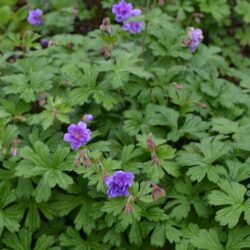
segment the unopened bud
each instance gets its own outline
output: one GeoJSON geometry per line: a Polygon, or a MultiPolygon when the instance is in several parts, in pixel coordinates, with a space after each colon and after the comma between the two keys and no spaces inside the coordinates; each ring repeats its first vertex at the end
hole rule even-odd
{"type": "Polygon", "coordinates": [[[16,146],[22,142],[18,139],[14,139],[16,140],[13,140],[11,150],[11,154],[14,158],[17,154],[17,147],[16,146]]]}
{"type": "Polygon", "coordinates": [[[69,43],[66,45],[68,49],[73,49],[74,45],[73,43],[69,43]]]}
{"type": "Polygon", "coordinates": [[[164,6],[165,4],[165,0],[158,0],[158,5],[160,6],[164,6]]]}
{"type": "Polygon", "coordinates": [[[76,7],[73,7],[72,9],[72,13],[71,11],[73,17],[75,18],[76,16],[77,18],[78,10],[76,7]]]}
{"type": "Polygon", "coordinates": [[[63,80],[62,83],[64,86],[70,86],[70,81],[68,80],[63,80]]]}
{"type": "Polygon", "coordinates": [[[95,117],[91,114],[87,114],[83,116],[83,121],[87,123],[92,122],[94,118],[95,117]]]}
{"type": "Polygon", "coordinates": [[[13,55],[9,57],[5,60],[9,63],[12,64],[16,62],[17,58],[17,57],[13,55]]]}
{"type": "Polygon", "coordinates": [[[198,101],[198,105],[203,109],[207,109],[207,105],[203,103],[199,102],[198,101]]]}
{"type": "Polygon", "coordinates": [[[40,42],[41,47],[45,49],[48,48],[49,44],[49,41],[46,39],[42,39],[40,42]]]}
{"type": "Polygon", "coordinates": [[[12,147],[11,150],[11,154],[14,158],[17,154],[17,148],[16,147],[12,147]]]}
{"type": "Polygon", "coordinates": [[[155,201],[165,196],[166,194],[165,190],[164,190],[157,185],[156,184],[152,184],[152,188],[153,188],[152,192],[152,196],[155,201]]]}
{"type": "Polygon", "coordinates": [[[103,47],[101,51],[102,56],[107,60],[108,59],[111,57],[111,53],[109,48],[107,47],[103,47]]]}
{"type": "Polygon", "coordinates": [[[195,20],[195,22],[199,24],[201,21],[202,20],[198,17],[196,17],[195,20]]]}
{"type": "Polygon", "coordinates": [[[46,99],[47,93],[41,93],[38,98],[38,102],[40,107],[43,107],[45,105],[46,101],[46,99]]]}
{"type": "Polygon", "coordinates": [[[74,161],[74,165],[78,167],[82,164],[81,163],[80,158],[78,158],[74,161]]]}
{"type": "Polygon", "coordinates": [[[191,40],[189,39],[187,39],[183,41],[184,45],[188,47],[190,46],[191,42],[191,40]]]}
{"type": "Polygon", "coordinates": [[[57,109],[54,107],[52,109],[52,113],[53,117],[56,117],[58,113],[57,109]]]}
{"type": "Polygon", "coordinates": [[[133,209],[133,206],[132,208],[131,204],[128,203],[125,205],[124,212],[127,216],[128,215],[132,213],[133,209]]]}
{"type": "Polygon", "coordinates": [[[193,16],[195,17],[195,21],[196,23],[200,23],[202,18],[203,18],[203,14],[201,13],[194,13],[193,16]]]}
{"type": "Polygon", "coordinates": [[[175,88],[178,89],[183,89],[183,85],[179,83],[175,83],[175,88]]]}
{"type": "Polygon", "coordinates": [[[153,155],[151,160],[151,164],[154,166],[158,166],[160,163],[160,161],[156,155],[153,155]]]}
{"type": "Polygon", "coordinates": [[[91,167],[92,163],[90,159],[89,158],[89,157],[84,156],[83,159],[83,165],[87,168],[91,167]]]}
{"type": "Polygon", "coordinates": [[[105,17],[103,20],[101,26],[100,24],[100,29],[101,31],[109,33],[109,34],[112,33],[112,28],[110,20],[108,17],[105,17]]]}
{"type": "Polygon", "coordinates": [[[146,142],[147,144],[148,149],[152,152],[155,150],[156,146],[156,145],[153,140],[152,137],[153,136],[149,136],[146,142]]]}
{"type": "Polygon", "coordinates": [[[105,182],[109,176],[109,175],[106,171],[103,176],[103,181],[105,182]]]}

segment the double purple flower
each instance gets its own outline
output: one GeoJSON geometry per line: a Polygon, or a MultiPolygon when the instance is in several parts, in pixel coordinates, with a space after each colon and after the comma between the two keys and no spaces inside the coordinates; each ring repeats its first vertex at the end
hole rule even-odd
{"type": "Polygon", "coordinates": [[[134,174],[130,172],[117,171],[112,175],[110,176],[105,179],[105,184],[107,185],[108,189],[107,194],[109,198],[114,198],[128,196],[129,194],[128,188],[132,186],[134,177],[134,174]]]}
{"type": "Polygon", "coordinates": [[[189,39],[188,44],[189,48],[192,53],[195,52],[203,38],[203,34],[201,29],[190,28],[188,35],[189,35],[189,39]]]}
{"type": "Polygon", "coordinates": [[[129,23],[125,23],[123,26],[123,30],[127,31],[132,34],[136,34],[141,32],[144,26],[144,22],[127,22],[129,23]]]}
{"type": "Polygon", "coordinates": [[[144,26],[144,22],[135,22],[137,21],[126,22],[132,17],[136,17],[140,15],[141,14],[141,10],[137,9],[133,9],[133,7],[131,3],[128,3],[124,1],[126,0],[121,0],[118,4],[114,4],[112,8],[112,12],[115,16],[115,20],[120,23],[123,23],[123,30],[130,32],[132,34],[136,34],[141,32],[144,26]]]}
{"type": "Polygon", "coordinates": [[[78,125],[72,124],[68,127],[68,133],[64,134],[64,141],[70,143],[71,149],[76,150],[80,148],[82,146],[86,144],[90,141],[91,137],[91,132],[87,127],[86,123],[85,123],[81,121],[76,124],[78,125]]]}
{"type": "Polygon", "coordinates": [[[42,24],[43,22],[42,18],[43,12],[41,9],[37,9],[33,10],[30,10],[28,16],[27,20],[30,24],[34,26],[38,26],[42,24]]]}

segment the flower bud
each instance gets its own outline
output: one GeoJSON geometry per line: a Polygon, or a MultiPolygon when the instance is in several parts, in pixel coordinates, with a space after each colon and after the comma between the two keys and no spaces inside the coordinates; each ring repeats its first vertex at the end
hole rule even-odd
{"type": "Polygon", "coordinates": [[[105,182],[109,176],[108,173],[104,173],[103,178],[104,183],[105,182]]]}
{"type": "Polygon", "coordinates": [[[156,155],[153,155],[151,161],[152,166],[158,166],[160,163],[160,161],[156,155]]]}
{"type": "Polygon", "coordinates": [[[78,158],[74,161],[74,165],[78,167],[82,164],[81,163],[80,158],[78,158]]]}
{"type": "Polygon", "coordinates": [[[111,52],[109,48],[108,47],[104,47],[101,49],[101,53],[105,60],[106,58],[106,60],[109,59],[111,56],[111,52]]]}
{"type": "Polygon", "coordinates": [[[152,184],[152,188],[153,188],[152,192],[152,196],[155,201],[165,196],[166,194],[165,190],[164,190],[157,185],[156,184],[152,184]]]}
{"type": "Polygon", "coordinates": [[[133,208],[130,203],[128,203],[125,205],[124,212],[127,216],[128,215],[132,213],[133,212],[133,208]]]}
{"type": "Polygon", "coordinates": [[[16,140],[13,140],[11,150],[11,154],[14,158],[17,154],[17,147],[16,146],[22,142],[18,139],[14,139],[16,140]]]}
{"type": "Polygon", "coordinates": [[[100,24],[100,29],[101,31],[106,32],[110,34],[112,33],[112,28],[110,20],[108,17],[105,17],[103,20],[101,26],[100,24]]]}
{"type": "Polygon", "coordinates": [[[178,89],[183,89],[183,85],[179,83],[175,83],[175,88],[178,89]]]}
{"type": "Polygon", "coordinates": [[[41,47],[45,49],[46,47],[47,49],[49,45],[49,41],[46,39],[42,39],[40,42],[41,47]]]}
{"type": "Polygon", "coordinates": [[[165,0],[158,0],[158,5],[160,6],[164,6],[165,4],[165,0]]]}
{"type": "Polygon", "coordinates": [[[152,152],[155,150],[156,146],[154,142],[153,141],[152,136],[149,136],[146,142],[147,144],[148,149],[152,152]]]}
{"type": "Polygon", "coordinates": [[[204,103],[198,102],[199,107],[203,109],[207,109],[207,105],[204,103]]]}
{"type": "Polygon", "coordinates": [[[92,122],[94,118],[95,117],[91,114],[87,114],[83,116],[83,121],[87,123],[92,122]]]}
{"type": "Polygon", "coordinates": [[[78,11],[77,7],[73,7],[71,13],[74,18],[77,17],[78,11]]]}
{"type": "Polygon", "coordinates": [[[84,156],[83,159],[83,165],[87,168],[91,167],[92,163],[90,159],[89,158],[89,157],[84,156]]]}
{"type": "Polygon", "coordinates": [[[17,154],[17,148],[16,147],[12,147],[11,150],[11,154],[14,158],[17,154]]]}
{"type": "Polygon", "coordinates": [[[38,97],[38,103],[40,107],[43,107],[46,103],[46,96],[49,94],[45,93],[41,93],[38,97]]]}

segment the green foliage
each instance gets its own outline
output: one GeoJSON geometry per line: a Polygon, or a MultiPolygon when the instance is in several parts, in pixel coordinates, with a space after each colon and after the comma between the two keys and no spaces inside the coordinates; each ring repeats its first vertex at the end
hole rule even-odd
{"type": "Polygon", "coordinates": [[[107,250],[111,249],[152,250],[165,249],[188,250],[248,250],[250,245],[250,65],[249,57],[250,33],[250,5],[248,1],[206,0],[131,1],[134,7],[142,10],[141,20],[146,23],[142,33],[133,35],[123,31],[120,24],[116,23],[111,10],[114,0],[91,1],[72,0],[28,1],[2,0],[0,4],[0,215],[0,249],[25,250],[107,250]],[[63,139],[69,125],[84,120],[84,114],[93,114],[94,120],[86,124],[92,133],[90,142],[78,150],[72,150],[63,139]],[[135,176],[127,197],[108,198],[105,179],[118,170],[133,172],[135,176]],[[202,28],[204,38],[194,54],[187,48],[189,27],[202,28]],[[37,8],[43,9],[43,25],[33,26],[27,23],[28,10],[37,8]],[[110,17],[112,33],[102,31],[99,27],[105,16],[110,17]],[[48,47],[40,44],[44,39],[48,41],[48,47]]]}

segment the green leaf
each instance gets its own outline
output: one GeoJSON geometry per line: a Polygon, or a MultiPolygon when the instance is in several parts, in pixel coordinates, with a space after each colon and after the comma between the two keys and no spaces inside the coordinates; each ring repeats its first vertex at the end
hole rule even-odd
{"type": "Polygon", "coordinates": [[[134,243],[136,245],[140,245],[142,242],[142,238],[141,225],[138,223],[133,223],[131,226],[131,228],[129,232],[129,241],[130,243],[134,243]]]}
{"type": "Polygon", "coordinates": [[[71,107],[66,104],[64,100],[58,97],[54,98],[50,97],[49,96],[47,104],[44,106],[45,110],[39,114],[35,114],[29,119],[29,123],[32,125],[36,124],[42,126],[44,130],[45,130],[54,124],[55,120],[64,123],[70,123],[68,116],[68,113],[71,112],[71,107]]]}
{"type": "Polygon", "coordinates": [[[226,0],[218,0],[216,3],[212,0],[197,0],[199,3],[200,8],[202,12],[207,13],[209,13],[214,17],[217,22],[219,22],[224,18],[228,17],[230,13],[229,5],[227,4],[226,0]]]}
{"type": "Polygon", "coordinates": [[[213,182],[218,182],[220,174],[225,174],[225,169],[220,166],[215,166],[213,163],[225,155],[229,152],[229,147],[225,144],[221,142],[218,138],[207,138],[202,140],[200,144],[197,143],[186,146],[187,151],[180,151],[178,161],[182,166],[194,166],[189,169],[187,173],[193,181],[202,181],[206,175],[208,179],[213,182]]]}
{"type": "Polygon", "coordinates": [[[64,148],[58,147],[54,153],[50,153],[49,148],[44,143],[37,141],[34,146],[34,150],[29,147],[25,147],[21,150],[20,154],[23,159],[20,164],[16,168],[16,176],[22,176],[28,178],[35,176],[41,176],[36,189],[33,193],[36,195],[36,200],[39,202],[43,201],[47,201],[51,195],[51,189],[57,185],[63,189],[67,189],[67,187],[73,183],[72,177],[64,173],[64,171],[71,171],[71,160],[67,158],[69,152],[69,148],[64,148]]]}
{"type": "Polygon", "coordinates": [[[165,229],[166,237],[169,241],[171,243],[176,242],[174,243],[180,242],[180,241],[182,234],[181,232],[168,222],[166,222],[165,225],[165,229]]]}
{"type": "Polygon", "coordinates": [[[20,214],[18,214],[18,211],[13,211],[12,208],[13,203],[16,199],[15,190],[11,188],[10,184],[9,183],[1,182],[0,185],[0,236],[2,233],[4,228],[8,228],[6,229],[11,232],[17,232],[19,228],[19,223],[18,225],[20,214]]]}
{"type": "Polygon", "coordinates": [[[95,227],[95,222],[92,217],[90,211],[91,211],[91,207],[87,202],[83,203],[74,221],[76,229],[79,230],[82,228],[83,230],[86,234],[90,234],[95,227]]]}
{"type": "Polygon", "coordinates": [[[250,23],[250,3],[248,1],[242,0],[241,1],[237,1],[237,4],[235,9],[237,13],[238,13],[243,16],[243,18],[244,22],[249,23],[250,23]]]}
{"type": "Polygon", "coordinates": [[[246,192],[246,187],[236,182],[229,182],[225,180],[223,181],[222,181],[218,184],[221,189],[222,190],[215,190],[211,192],[208,196],[208,200],[211,205],[219,206],[224,205],[229,205],[217,211],[215,219],[220,222],[220,224],[224,226],[226,225],[230,228],[232,228],[238,224],[239,218],[243,211],[244,212],[245,212],[245,220],[249,221],[249,219],[246,215],[249,211],[248,210],[249,205],[247,200],[244,204],[244,196],[246,192]]]}
{"type": "Polygon", "coordinates": [[[17,71],[15,75],[6,75],[0,78],[5,82],[9,84],[3,89],[6,94],[19,94],[20,98],[27,102],[32,102],[36,100],[36,95],[50,89],[52,86],[52,79],[54,76],[54,69],[49,66],[46,60],[40,59],[41,60],[31,59],[25,59],[27,60],[22,60],[15,65],[17,71]]]}
{"type": "Polygon", "coordinates": [[[16,234],[6,233],[4,236],[4,240],[2,241],[6,244],[5,245],[9,247],[9,249],[17,250],[21,250],[30,249],[31,245],[32,235],[32,233],[25,229],[21,229],[16,236],[16,234]]]}
{"type": "Polygon", "coordinates": [[[117,56],[116,58],[116,62],[114,64],[111,60],[107,61],[103,61],[101,65],[101,71],[106,72],[108,72],[106,81],[110,82],[114,88],[119,88],[126,84],[129,80],[129,75],[130,73],[142,78],[148,79],[152,77],[152,75],[141,67],[137,66],[136,64],[138,60],[133,54],[125,53],[120,52],[117,56]]]}
{"type": "Polygon", "coordinates": [[[237,227],[229,231],[227,244],[226,247],[227,250],[240,250],[244,248],[248,248],[250,244],[250,228],[249,226],[246,226],[242,227],[237,227]]]}
{"type": "Polygon", "coordinates": [[[114,216],[116,216],[122,213],[126,203],[126,200],[121,198],[117,199],[112,199],[108,201],[105,202],[103,207],[102,210],[103,212],[110,213],[114,216]]]}
{"type": "Polygon", "coordinates": [[[219,132],[221,134],[225,134],[236,133],[238,130],[238,122],[234,122],[225,118],[221,118],[223,117],[219,118],[214,118],[212,121],[213,130],[219,132]]]}
{"type": "Polygon", "coordinates": [[[162,247],[163,247],[164,244],[166,239],[165,236],[165,227],[163,223],[160,223],[156,225],[152,234],[151,237],[150,243],[155,246],[162,247]]]}
{"type": "Polygon", "coordinates": [[[168,218],[164,211],[165,210],[163,210],[159,208],[155,207],[156,208],[153,208],[149,210],[143,212],[142,215],[143,216],[149,220],[150,221],[155,221],[155,222],[163,220],[163,221],[167,219],[168,218]]]}
{"type": "MultiPolygon", "coordinates": [[[[40,236],[37,240],[34,248],[34,250],[40,250],[49,249],[54,245],[55,241],[55,240],[54,236],[51,236],[44,235],[40,236]]],[[[55,248],[53,248],[55,250],[57,249],[55,248]]],[[[58,250],[60,249],[58,248],[57,248],[58,250]]],[[[51,249],[52,250],[52,248],[51,249]]]]}
{"type": "Polygon", "coordinates": [[[200,229],[198,235],[191,238],[191,242],[193,246],[197,247],[198,249],[217,250],[224,250],[224,248],[222,244],[220,242],[217,231],[213,229],[205,230],[207,229],[200,229]]]}
{"type": "Polygon", "coordinates": [[[121,234],[116,232],[114,228],[113,228],[109,230],[108,231],[105,235],[103,239],[104,244],[105,243],[108,243],[112,245],[113,246],[119,247],[121,244],[121,234]]]}

